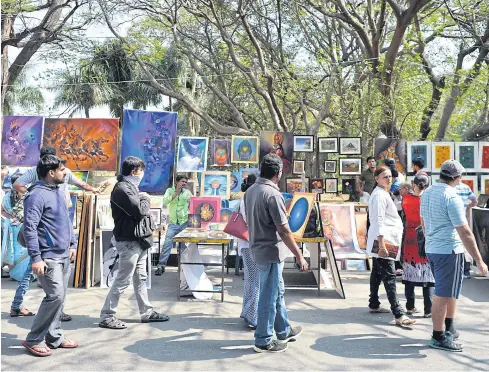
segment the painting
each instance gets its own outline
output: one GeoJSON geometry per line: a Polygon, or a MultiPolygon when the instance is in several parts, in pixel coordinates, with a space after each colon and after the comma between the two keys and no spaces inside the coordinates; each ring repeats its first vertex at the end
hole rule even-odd
{"type": "Polygon", "coordinates": [[[290,208],[291,203],[293,198],[293,194],[289,193],[282,193],[282,195],[284,199],[286,210],[288,212],[290,208]]]}
{"type": "Polygon", "coordinates": [[[419,141],[415,142],[407,142],[407,171],[410,172],[411,170],[411,165],[413,160],[419,157],[423,159],[425,166],[423,170],[430,172],[431,170],[431,142],[423,141],[419,141]]]}
{"type": "Polygon", "coordinates": [[[177,172],[202,172],[207,170],[207,161],[208,137],[180,137],[179,139],[177,161],[177,172]]]}
{"type": "Polygon", "coordinates": [[[383,166],[385,159],[390,158],[395,160],[396,167],[398,171],[402,173],[406,173],[406,169],[408,165],[406,159],[406,148],[407,142],[404,140],[384,138],[376,138],[374,144],[374,156],[376,160],[378,166],[383,166]]]}
{"type": "Polygon", "coordinates": [[[441,165],[447,160],[454,159],[454,142],[432,142],[432,172],[440,172],[441,165]]]}
{"type": "Polygon", "coordinates": [[[366,264],[365,260],[357,259],[347,259],[346,262],[346,270],[363,271],[367,270],[366,269],[366,264]]]}
{"type": "Polygon", "coordinates": [[[190,214],[199,214],[201,221],[201,226],[205,228],[210,223],[216,223],[220,222],[221,197],[190,197],[190,214]]]}
{"type": "Polygon", "coordinates": [[[135,156],[142,159],[146,164],[144,177],[139,187],[140,191],[163,194],[172,183],[174,171],[175,157],[175,151],[177,132],[177,113],[171,112],[159,112],[136,110],[124,110],[124,117],[122,133],[121,158],[121,163],[128,156],[135,156]]]}
{"type": "Polygon", "coordinates": [[[338,204],[319,202],[320,217],[324,235],[329,238],[333,246],[335,253],[363,253],[360,249],[358,244],[355,219],[355,212],[353,203],[338,204]]]}
{"type": "Polygon", "coordinates": [[[314,150],[314,136],[307,135],[305,136],[294,136],[294,140],[293,149],[294,152],[313,152],[314,150]]]}
{"type": "Polygon", "coordinates": [[[160,226],[161,224],[161,209],[157,208],[151,208],[149,211],[149,213],[156,226],[160,226]]]}
{"type": "Polygon", "coordinates": [[[32,167],[9,167],[7,175],[5,177],[4,181],[2,185],[2,189],[11,189],[12,187],[12,178],[14,175],[19,177],[23,174],[29,169],[32,167]]]}
{"type": "Polygon", "coordinates": [[[338,179],[336,178],[326,178],[325,181],[325,192],[328,193],[338,193],[338,179]]]}
{"type": "Polygon", "coordinates": [[[240,192],[241,190],[241,182],[242,184],[241,177],[241,172],[232,172],[230,176],[230,186],[231,192],[240,192]]]}
{"type": "Polygon", "coordinates": [[[478,170],[482,172],[489,172],[489,142],[479,142],[479,154],[478,158],[479,162],[479,166],[478,170]]]}
{"type": "Polygon", "coordinates": [[[188,228],[201,228],[201,218],[199,214],[189,214],[188,219],[188,228]]]}
{"type": "Polygon", "coordinates": [[[231,166],[231,141],[227,139],[210,139],[210,151],[211,165],[220,167],[227,166],[231,166]]]}
{"type": "Polygon", "coordinates": [[[202,178],[200,190],[200,196],[217,196],[224,199],[230,199],[230,172],[212,171],[207,171],[202,173],[202,178]]]}
{"type": "Polygon", "coordinates": [[[303,183],[301,178],[287,178],[286,181],[286,193],[304,192],[308,191],[309,178],[305,178],[304,181],[304,189],[303,187],[303,183]]]}
{"type": "Polygon", "coordinates": [[[232,216],[233,212],[230,208],[221,208],[220,215],[220,222],[223,223],[228,223],[232,216]]]}
{"type": "Polygon", "coordinates": [[[69,209],[68,207],[70,221],[72,222],[73,229],[77,229],[77,196],[75,195],[70,195],[70,202],[69,209]]]}
{"type": "Polygon", "coordinates": [[[367,220],[368,216],[367,212],[355,212],[355,216],[356,228],[358,244],[360,249],[366,251],[367,245],[367,220]]]}
{"type": "Polygon", "coordinates": [[[97,215],[98,225],[100,229],[107,229],[112,230],[115,224],[113,219],[110,201],[110,195],[96,195],[96,211],[97,215]]]}
{"type": "Polygon", "coordinates": [[[263,131],[260,134],[260,161],[266,155],[270,153],[276,154],[282,159],[283,165],[283,175],[289,175],[292,173],[293,149],[293,134],[285,132],[263,131]]]}
{"type": "Polygon", "coordinates": [[[297,239],[301,239],[303,237],[304,231],[308,222],[311,211],[316,199],[316,193],[311,193],[295,192],[293,197],[289,212],[289,226],[293,236],[297,239]]]}
{"type": "Polygon", "coordinates": [[[321,153],[337,153],[338,151],[338,138],[334,137],[319,137],[318,140],[318,152],[321,153]]]}
{"type": "Polygon", "coordinates": [[[481,175],[481,183],[480,187],[481,191],[481,194],[489,194],[489,175],[481,175]]]}
{"type": "Polygon", "coordinates": [[[1,148],[1,164],[12,166],[37,166],[40,155],[40,149],[42,140],[43,120],[43,116],[3,116],[3,124],[1,148]]]}
{"type": "Polygon", "coordinates": [[[459,142],[455,144],[455,159],[459,161],[465,169],[466,172],[476,172],[477,170],[478,143],[476,142],[459,142]]]}
{"type": "Polygon", "coordinates": [[[478,195],[478,176],[471,176],[463,175],[461,181],[463,183],[470,187],[472,191],[475,195],[478,195]]]}
{"type": "MultiPolygon", "coordinates": [[[[73,175],[84,182],[87,182],[89,174],[89,172],[87,171],[72,171],[73,175]]],[[[81,190],[80,188],[74,185],[69,184],[68,183],[67,188],[69,191],[76,191],[81,190]]]]}
{"type": "Polygon", "coordinates": [[[310,187],[309,188],[310,192],[315,193],[323,193],[324,191],[324,179],[320,178],[311,178],[309,184],[310,187]]]}
{"type": "Polygon", "coordinates": [[[119,119],[100,119],[72,118],[46,119],[44,125],[43,146],[51,146],[56,148],[58,156],[66,160],[66,166],[73,171],[77,170],[84,171],[115,171],[117,166],[118,148],[119,119]]]}
{"type": "Polygon", "coordinates": [[[356,186],[356,180],[354,179],[342,179],[342,194],[352,195],[354,193],[356,186]]]}
{"type": "Polygon", "coordinates": [[[258,177],[260,173],[259,169],[257,168],[242,168],[240,174],[240,178],[241,182],[242,182],[247,178],[249,174],[253,173],[254,174],[258,177]]]}
{"type": "Polygon", "coordinates": [[[343,159],[340,159],[340,172],[339,170],[340,175],[360,175],[361,173],[361,158],[347,158],[343,159]]]}
{"type": "Polygon", "coordinates": [[[303,174],[305,171],[305,161],[303,160],[294,160],[293,163],[293,174],[303,174]]]}
{"type": "Polygon", "coordinates": [[[232,142],[231,163],[258,163],[259,159],[259,137],[232,136],[232,142]]]}
{"type": "Polygon", "coordinates": [[[339,139],[340,153],[340,155],[361,155],[362,152],[361,147],[361,137],[344,137],[339,139]]]}
{"type": "Polygon", "coordinates": [[[324,163],[324,169],[325,173],[336,173],[337,160],[326,160],[324,163]]]}

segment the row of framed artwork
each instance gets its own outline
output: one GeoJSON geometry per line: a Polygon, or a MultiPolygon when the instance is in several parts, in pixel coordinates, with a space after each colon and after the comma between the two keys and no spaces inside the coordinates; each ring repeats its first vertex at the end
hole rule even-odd
{"type": "MultiPolygon", "coordinates": [[[[325,173],[337,173],[337,165],[339,161],[339,175],[360,175],[362,171],[362,158],[357,158],[341,158],[337,161],[338,160],[325,160],[323,169],[325,173]]],[[[306,161],[294,159],[293,164],[293,174],[301,174],[305,173],[306,161]]]]}
{"type": "MultiPolygon", "coordinates": [[[[474,193],[474,194],[478,195],[479,191],[479,183],[480,185],[480,194],[489,194],[489,174],[481,174],[479,175],[463,175],[461,182],[469,186],[474,193]]],[[[437,183],[439,179],[439,174],[433,174],[427,178],[431,179],[430,180],[430,184],[437,183]]],[[[406,181],[411,183],[414,179],[414,176],[406,176],[406,181]]]]}
{"type": "Polygon", "coordinates": [[[339,182],[341,182],[343,194],[352,194],[355,189],[356,183],[355,178],[342,178],[341,180],[338,178],[311,178],[305,177],[303,183],[303,178],[286,178],[286,193],[309,192],[317,194],[328,193],[339,193],[339,182]]]}

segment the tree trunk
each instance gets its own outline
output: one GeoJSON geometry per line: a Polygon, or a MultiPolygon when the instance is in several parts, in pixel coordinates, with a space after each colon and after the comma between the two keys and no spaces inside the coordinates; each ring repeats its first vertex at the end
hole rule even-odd
{"type": "Polygon", "coordinates": [[[85,106],[84,109],[86,119],[87,118],[91,117],[90,116],[89,111],[89,107],[85,106]]]}
{"type": "MultiPolygon", "coordinates": [[[[8,90],[9,73],[8,64],[8,46],[4,44],[2,46],[1,67],[2,65],[2,77],[1,79],[2,83],[1,100],[2,106],[4,106],[6,94],[8,90]]],[[[2,18],[5,17],[2,21],[2,41],[8,38],[11,33],[13,29],[13,23],[14,17],[10,14],[2,14],[2,18]]]]}
{"type": "Polygon", "coordinates": [[[420,129],[421,136],[419,141],[425,141],[432,129],[430,125],[431,120],[433,116],[439,105],[440,100],[445,86],[445,80],[443,76],[441,79],[432,82],[432,95],[429,104],[424,108],[420,129]]]}

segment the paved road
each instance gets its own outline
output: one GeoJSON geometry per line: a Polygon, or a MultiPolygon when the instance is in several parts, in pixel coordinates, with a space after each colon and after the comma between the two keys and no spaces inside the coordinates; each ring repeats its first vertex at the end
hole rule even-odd
{"type": "MultiPolygon", "coordinates": [[[[213,300],[204,302],[187,300],[178,302],[175,298],[176,272],[168,272],[160,277],[153,277],[153,288],[150,292],[150,298],[156,309],[170,314],[170,322],[155,324],[139,324],[135,298],[131,289],[120,305],[120,317],[130,323],[127,330],[105,330],[97,327],[99,312],[107,293],[105,289],[69,289],[65,312],[74,316],[73,321],[63,324],[67,337],[80,341],[80,348],[73,350],[55,350],[51,357],[37,358],[27,354],[21,344],[32,322],[32,318],[8,318],[8,310],[17,284],[7,279],[2,279],[1,361],[3,370],[82,370],[91,371],[114,370],[329,370],[489,370],[489,279],[474,279],[465,281],[456,322],[465,348],[464,353],[451,353],[429,349],[427,344],[431,329],[431,320],[421,318],[413,330],[404,330],[392,324],[391,314],[372,315],[366,311],[368,292],[368,275],[344,273],[343,277],[347,300],[339,299],[333,291],[325,291],[319,299],[315,292],[306,290],[290,290],[285,294],[292,324],[304,326],[304,333],[298,341],[290,344],[286,353],[272,355],[257,354],[252,351],[253,333],[245,328],[239,316],[241,306],[242,278],[230,274],[226,278],[225,287],[227,291],[224,304],[213,300]]],[[[26,298],[26,306],[36,310],[43,296],[42,290],[33,285],[26,298]]],[[[422,305],[422,298],[418,297],[418,304],[422,305]]],[[[398,283],[398,289],[402,291],[402,284],[398,283]]],[[[387,305],[385,294],[382,302],[387,305]]]]}

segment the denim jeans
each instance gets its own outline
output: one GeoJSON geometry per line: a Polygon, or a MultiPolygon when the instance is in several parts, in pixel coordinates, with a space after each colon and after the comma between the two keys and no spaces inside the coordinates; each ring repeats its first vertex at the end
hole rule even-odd
{"type": "Polygon", "coordinates": [[[29,263],[26,269],[22,279],[19,281],[18,285],[11,307],[12,309],[19,310],[22,308],[23,299],[25,294],[29,288],[31,283],[34,278],[34,275],[32,271],[32,262],[29,258],[29,263]]]}
{"type": "Polygon", "coordinates": [[[265,346],[271,343],[274,329],[278,338],[285,338],[289,333],[291,328],[288,318],[284,297],[285,288],[282,274],[284,263],[261,264],[257,264],[259,272],[260,292],[258,306],[258,310],[257,327],[255,333],[255,346],[265,346]]]}
{"type": "MultiPolygon", "coordinates": [[[[432,308],[432,304],[434,293],[434,287],[429,287],[425,286],[427,287],[423,287],[424,307],[424,314],[431,314],[432,308]]],[[[415,288],[414,284],[409,283],[405,283],[405,296],[407,301],[406,306],[406,310],[411,310],[415,308],[415,288]]]]}
{"type": "Polygon", "coordinates": [[[160,253],[159,264],[161,266],[166,266],[168,260],[171,253],[171,250],[173,246],[173,238],[187,227],[188,221],[180,225],[171,223],[168,226],[164,243],[160,253]]]}
{"type": "Polygon", "coordinates": [[[378,294],[380,283],[383,282],[386,293],[391,306],[391,310],[396,319],[404,315],[404,312],[400,304],[397,296],[396,285],[395,261],[386,259],[373,257],[372,260],[373,262],[370,280],[370,291],[369,308],[374,309],[379,309],[380,303],[378,294]]]}

